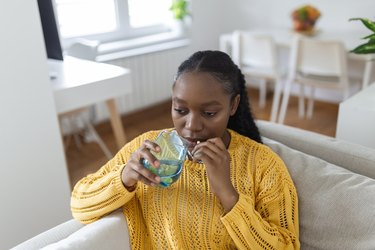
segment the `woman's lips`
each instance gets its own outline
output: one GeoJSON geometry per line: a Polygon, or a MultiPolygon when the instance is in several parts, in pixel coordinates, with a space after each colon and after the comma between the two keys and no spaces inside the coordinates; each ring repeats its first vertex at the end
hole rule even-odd
{"type": "Polygon", "coordinates": [[[186,138],[183,138],[187,141],[188,145],[187,145],[190,151],[194,149],[194,147],[202,141],[203,140],[198,139],[186,138]]]}
{"type": "Polygon", "coordinates": [[[186,139],[188,143],[193,144],[199,144],[202,140],[201,139],[197,139],[185,138],[186,139]]]}

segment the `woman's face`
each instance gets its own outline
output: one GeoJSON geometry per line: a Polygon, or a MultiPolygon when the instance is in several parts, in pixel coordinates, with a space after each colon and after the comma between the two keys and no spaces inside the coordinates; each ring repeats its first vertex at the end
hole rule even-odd
{"type": "Polygon", "coordinates": [[[225,143],[229,143],[229,139],[226,133],[226,128],[228,123],[229,117],[235,113],[239,102],[239,94],[232,103],[229,94],[225,92],[221,84],[218,80],[208,73],[196,72],[183,73],[177,80],[172,91],[172,119],[178,134],[186,139],[191,143],[189,147],[193,148],[198,141],[203,142],[210,138],[221,137],[225,143]]]}

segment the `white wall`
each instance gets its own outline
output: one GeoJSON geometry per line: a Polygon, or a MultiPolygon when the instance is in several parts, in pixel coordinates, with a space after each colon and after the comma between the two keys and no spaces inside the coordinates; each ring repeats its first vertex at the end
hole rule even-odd
{"type": "Polygon", "coordinates": [[[229,1],[221,0],[221,5],[225,12],[225,21],[221,24],[226,32],[238,28],[262,28],[283,27],[281,28],[292,27],[290,15],[294,9],[303,5],[310,4],[318,8],[322,14],[316,25],[317,28],[345,30],[350,29],[361,29],[362,25],[358,22],[349,22],[348,19],[354,17],[366,17],[371,19],[375,19],[375,1],[371,0],[362,0],[358,1],[348,0],[316,0],[312,1],[298,0],[285,0],[281,1],[273,0],[235,0],[229,1]]]}
{"type": "Polygon", "coordinates": [[[224,14],[223,8],[221,2],[226,2],[222,0],[192,0],[191,4],[192,14],[192,29],[191,38],[192,42],[191,47],[191,53],[199,50],[218,49],[219,35],[225,32],[224,31],[222,26],[227,18],[224,14]]]}
{"type": "Polygon", "coordinates": [[[0,1],[0,30],[1,34],[0,51],[0,120],[0,190],[1,195],[0,216],[0,249],[7,249],[51,227],[71,218],[69,204],[70,190],[65,161],[48,74],[41,28],[37,7],[37,1],[12,0],[12,1],[0,1]]]}

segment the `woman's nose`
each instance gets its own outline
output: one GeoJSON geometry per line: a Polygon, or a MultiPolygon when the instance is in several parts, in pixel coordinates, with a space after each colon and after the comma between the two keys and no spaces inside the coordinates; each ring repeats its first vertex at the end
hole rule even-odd
{"type": "Polygon", "coordinates": [[[186,118],[186,122],[185,125],[186,129],[193,131],[199,131],[203,129],[203,124],[201,120],[199,115],[197,114],[190,113],[186,118]]]}

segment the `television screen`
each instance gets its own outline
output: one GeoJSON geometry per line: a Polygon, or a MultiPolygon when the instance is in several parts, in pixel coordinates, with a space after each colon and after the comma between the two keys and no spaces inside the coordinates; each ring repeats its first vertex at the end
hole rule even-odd
{"type": "Polygon", "coordinates": [[[46,49],[47,57],[52,59],[63,60],[63,55],[59,35],[53,7],[52,0],[38,0],[39,11],[40,15],[43,32],[46,49]]]}

